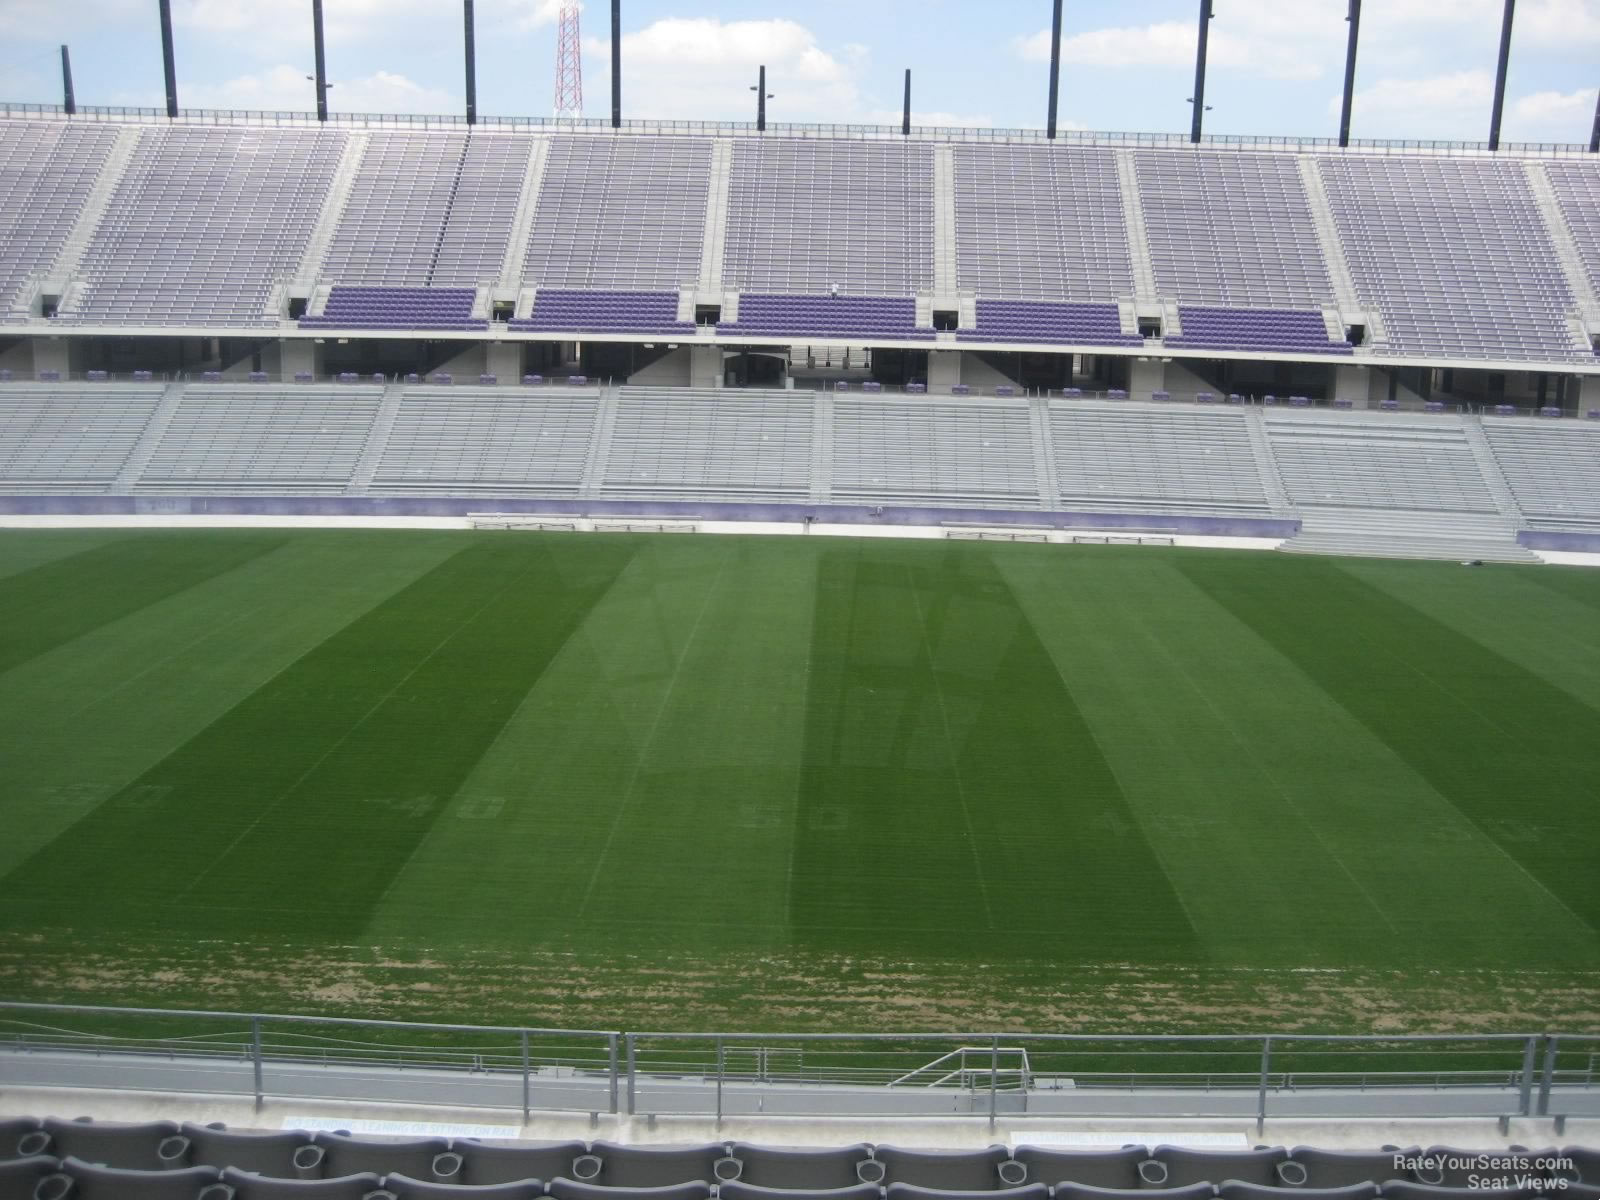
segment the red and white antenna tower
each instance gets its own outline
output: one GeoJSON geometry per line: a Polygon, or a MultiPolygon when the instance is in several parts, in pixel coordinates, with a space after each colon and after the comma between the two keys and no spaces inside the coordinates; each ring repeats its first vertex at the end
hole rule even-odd
{"type": "Polygon", "coordinates": [[[556,118],[580,118],[583,111],[582,80],[582,63],[579,18],[581,4],[576,0],[564,0],[560,9],[556,58],[554,114],[556,118]]]}

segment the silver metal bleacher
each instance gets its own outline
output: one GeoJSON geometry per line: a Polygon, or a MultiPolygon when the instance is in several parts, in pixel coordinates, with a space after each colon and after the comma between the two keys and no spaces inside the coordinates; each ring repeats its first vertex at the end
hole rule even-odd
{"type": "Polygon", "coordinates": [[[1600,430],[1588,426],[1512,418],[1484,418],[1482,426],[1494,456],[1530,528],[1592,532],[1600,530],[1600,430]]]}
{"type": "Polygon", "coordinates": [[[369,386],[322,387],[299,385],[292,389],[257,385],[189,385],[133,490],[137,493],[194,494],[338,494],[346,490],[379,409],[383,389],[369,386]]]}
{"type": "Polygon", "coordinates": [[[110,491],[124,462],[131,454],[163,395],[163,385],[92,384],[7,384],[0,388],[0,490],[12,494],[103,494],[110,491]]]}
{"type": "Polygon", "coordinates": [[[368,490],[371,494],[472,496],[499,495],[577,496],[594,441],[598,404],[596,393],[550,389],[528,394],[514,389],[455,387],[442,388],[412,387],[404,393],[368,490]]]}
{"type": "Polygon", "coordinates": [[[837,503],[990,507],[1031,510],[1042,508],[1028,402],[1019,400],[908,398],[871,398],[840,395],[833,403],[832,498],[837,503]]]}
{"type": "Polygon", "coordinates": [[[1058,489],[1064,510],[1192,513],[1202,515],[1272,516],[1272,510],[1252,446],[1245,413],[1231,410],[1195,411],[1133,403],[1109,404],[1080,401],[1053,401],[1049,413],[1058,489]]]}
{"type": "Polygon", "coordinates": [[[636,497],[790,501],[804,501],[810,493],[814,405],[811,392],[746,390],[737,391],[626,387],[619,394],[601,493],[606,498],[636,497]]]}

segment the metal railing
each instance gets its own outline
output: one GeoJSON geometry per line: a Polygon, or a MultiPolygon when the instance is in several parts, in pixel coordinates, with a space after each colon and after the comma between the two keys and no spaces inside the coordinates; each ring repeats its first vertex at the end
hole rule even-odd
{"type": "Polygon", "coordinates": [[[969,1116],[977,1117],[1169,1115],[1249,1117],[1363,1115],[1536,1117],[1600,1113],[1600,1034],[1364,1035],[1262,1034],[814,1034],[632,1032],[432,1023],[311,1016],[0,1002],[0,1080],[10,1085],[109,1087],[253,1095],[258,1107],[269,1097],[409,1101],[520,1109],[525,1121],[534,1110],[724,1116],[792,1115],[969,1116]]]}
{"type": "MultiPolygon", "coordinates": [[[[846,123],[769,123],[764,134],[753,123],[698,120],[627,120],[614,130],[608,118],[565,118],[522,116],[478,116],[473,131],[576,133],[597,136],[783,137],[827,140],[964,141],[1076,146],[1196,149],[1186,133],[1061,130],[1053,143],[1042,129],[947,126],[914,127],[908,138],[897,125],[846,123]]],[[[1197,148],[1346,153],[1525,156],[1571,157],[1588,155],[1586,144],[1553,142],[1503,143],[1499,152],[1491,152],[1486,143],[1437,139],[1352,139],[1348,151],[1341,148],[1336,137],[1206,135],[1197,148]]],[[[80,106],[70,118],[59,103],[0,102],[0,117],[30,118],[55,117],[83,122],[282,126],[315,126],[319,123],[313,111],[273,110],[182,109],[174,122],[163,107],[80,106]]],[[[469,129],[464,114],[329,113],[325,124],[338,127],[378,128],[469,129]]]]}

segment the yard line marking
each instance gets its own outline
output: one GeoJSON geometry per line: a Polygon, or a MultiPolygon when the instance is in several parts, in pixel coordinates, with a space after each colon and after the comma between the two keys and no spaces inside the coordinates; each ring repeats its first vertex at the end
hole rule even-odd
{"type": "Polygon", "coordinates": [[[643,768],[644,761],[654,740],[672,694],[681,675],[681,666],[689,655],[712,599],[720,587],[731,554],[725,554],[698,613],[649,728],[636,756],[634,764],[606,838],[597,857],[575,919],[584,918],[605,862],[611,850],[643,768]]]}
{"type": "Polygon", "coordinates": [[[944,742],[962,811],[969,850],[972,858],[987,925],[991,929],[996,928],[988,887],[979,856],[972,819],[957,755],[954,748],[947,707],[928,639],[923,608],[912,569],[908,564],[904,569],[907,576],[912,596],[917,609],[919,636],[939,704],[945,737],[944,742]]]}

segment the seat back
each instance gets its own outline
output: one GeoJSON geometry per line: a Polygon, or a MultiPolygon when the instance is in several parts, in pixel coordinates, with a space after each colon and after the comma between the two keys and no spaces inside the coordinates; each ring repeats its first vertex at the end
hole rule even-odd
{"type": "Polygon", "coordinates": [[[1276,1168],[1289,1157],[1287,1151],[1281,1148],[1262,1149],[1247,1151],[1211,1151],[1164,1145],[1158,1145],[1150,1156],[1167,1168],[1163,1186],[1174,1188],[1204,1182],[1214,1184],[1230,1179],[1272,1187],[1280,1183],[1276,1168]]]}
{"type": "MultiPolygon", "coordinates": [[[[441,1181],[435,1167],[436,1161],[451,1150],[449,1140],[445,1138],[386,1139],[356,1137],[340,1132],[330,1133],[318,1132],[314,1138],[315,1144],[323,1149],[326,1156],[322,1166],[322,1175],[329,1178],[370,1172],[379,1175],[399,1173],[412,1178],[441,1181]]],[[[451,1160],[459,1172],[459,1160],[451,1160]]]]}
{"type": "Polygon", "coordinates": [[[383,1188],[397,1200],[519,1200],[531,1200],[544,1195],[544,1185],[536,1180],[477,1186],[440,1183],[412,1179],[400,1174],[392,1174],[385,1179],[383,1188]]]}
{"type": "Polygon", "coordinates": [[[219,1173],[215,1168],[201,1167],[146,1171],[100,1165],[69,1157],[61,1163],[61,1173],[73,1181],[72,1200],[196,1200],[202,1190],[219,1180],[219,1173]]]}
{"type": "Polygon", "coordinates": [[[1065,1182],[1096,1188],[1132,1190],[1140,1187],[1139,1164],[1149,1158],[1149,1151],[1143,1146],[1129,1146],[1114,1150],[1076,1151],[1027,1146],[1019,1146],[1014,1151],[1014,1159],[1028,1169],[1027,1182],[1041,1182],[1052,1186],[1065,1182]]]}
{"type": "Polygon", "coordinates": [[[457,1183],[472,1185],[484,1185],[510,1183],[533,1179],[551,1179],[557,1177],[573,1177],[573,1161],[588,1152],[586,1143],[579,1141],[541,1142],[511,1145],[481,1142],[474,1139],[453,1139],[450,1150],[462,1158],[462,1167],[457,1183]]]}
{"type": "Polygon", "coordinates": [[[40,1125],[49,1142],[39,1151],[62,1159],[75,1158],[83,1162],[132,1170],[156,1171],[184,1165],[188,1150],[187,1139],[181,1138],[178,1124],[168,1121],[138,1123],[96,1122],[89,1119],[67,1120],[48,1118],[40,1125]]]}
{"type": "Polygon", "coordinates": [[[192,1164],[221,1168],[230,1166],[246,1172],[277,1178],[303,1178],[303,1172],[295,1166],[296,1152],[313,1145],[311,1134],[301,1131],[230,1131],[222,1127],[187,1123],[181,1127],[181,1134],[190,1144],[189,1159],[192,1164]]]}
{"type": "Polygon", "coordinates": [[[1004,1147],[994,1146],[974,1151],[929,1151],[904,1149],[885,1145],[876,1148],[874,1158],[884,1169],[882,1181],[886,1186],[898,1183],[956,1191],[992,1191],[1001,1186],[999,1166],[1011,1157],[1004,1147]]]}
{"type": "Polygon", "coordinates": [[[254,1175],[230,1166],[221,1172],[221,1181],[235,1189],[235,1200],[368,1200],[383,1197],[382,1179],[375,1173],[361,1173],[344,1177],[321,1179],[283,1179],[254,1175]]]}
{"type": "Polygon", "coordinates": [[[586,1181],[610,1187],[631,1187],[654,1188],[694,1182],[710,1183],[718,1179],[715,1167],[718,1160],[725,1156],[722,1143],[693,1146],[635,1146],[596,1141],[589,1151],[599,1162],[598,1174],[586,1181]]]}
{"type": "Polygon", "coordinates": [[[871,1147],[863,1143],[838,1148],[818,1149],[768,1147],[735,1141],[728,1150],[728,1157],[739,1167],[737,1175],[726,1174],[727,1168],[719,1166],[717,1177],[723,1183],[732,1182],[766,1188],[828,1190],[847,1188],[861,1185],[856,1165],[873,1157],[871,1147]]]}

